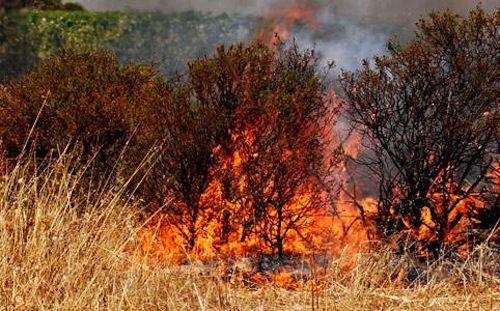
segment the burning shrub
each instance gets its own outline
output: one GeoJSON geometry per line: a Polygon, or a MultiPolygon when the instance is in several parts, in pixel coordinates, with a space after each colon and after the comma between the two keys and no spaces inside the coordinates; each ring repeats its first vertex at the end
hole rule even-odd
{"type": "Polygon", "coordinates": [[[260,43],[219,48],[214,56],[197,59],[190,63],[187,78],[164,88],[163,104],[154,108],[156,113],[146,113],[150,117],[141,130],[153,136],[137,136],[138,141],[160,141],[159,159],[148,174],[140,189],[163,210],[159,236],[171,253],[183,253],[182,246],[205,259],[214,255],[271,254],[282,258],[286,252],[302,252],[311,247],[315,229],[313,225],[316,217],[327,209],[323,206],[321,185],[328,169],[324,137],[325,127],[337,111],[329,105],[327,87],[318,75],[317,58],[313,51],[299,51],[297,46],[280,45],[274,50],[260,43]]]}
{"type": "Polygon", "coordinates": [[[491,170],[498,139],[500,66],[498,54],[500,47],[500,9],[490,16],[478,7],[466,19],[448,12],[432,14],[430,20],[421,20],[418,24],[417,37],[404,48],[389,42],[389,56],[376,57],[374,69],[366,59],[361,71],[354,73],[345,72],[342,79],[343,87],[348,98],[350,118],[355,126],[363,133],[370,150],[365,154],[364,161],[379,180],[378,222],[381,233],[390,235],[409,230],[416,238],[414,251],[421,250],[436,256],[444,250],[456,250],[468,243],[464,230],[470,227],[470,209],[480,209],[493,215],[498,214],[498,203],[492,205],[482,197],[476,195],[489,170],[491,170]]]}
{"type": "Polygon", "coordinates": [[[304,248],[310,247],[311,236],[307,235],[304,229],[312,227],[315,215],[324,210],[321,200],[320,185],[326,169],[324,141],[322,135],[327,114],[335,114],[334,109],[330,110],[326,86],[318,77],[317,58],[313,51],[300,52],[295,44],[287,48],[281,43],[275,51],[258,42],[247,46],[240,45],[227,48],[220,48],[214,57],[196,60],[189,65],[189,83],[196,101],[213,112],[216,117],[213,130],[218,146],[212,150],[212,155],[217,161],[210,171],[213,178],[203,198],[203,203],[207,208],[216,210],[220,220],[217,242],[221,244],[237,241],[254,245],[257,251],[275,254],[282,258],[286,249],[293,249],[293,245],[287,245],[287,238],[294,236],[304,248]]]}
{"type": "Polygon", "coordinates": [[[157,78],[153,70],[146,67],[132,64],[121,67],[112,52],[75,52],[71,50],[63,50],[60,55],[53,57],[27,75],[11,82],[0,90],[0,136],[8,158],[18,157],[24,149],[33,151],[38,158],[45,158],[53,152],[60,153],[67,145],[80,151],[81,161],[85,162],[95,157],[95,165],[99,170],[97,174],[101,182],[106,174],[110,173],[127,141],[131,139],[133,132],[139,124],[138,115],[142,107],[157,101],[157,96],[153,91],[157,78]]]}
{"type": "Polygon", "coordinates": [[[146,167],[149,171],[139,190],[143,198],[152,203],[152,208],[165,207],[167,221],[176,228],[186,246],[190,249],[194,249],[196,237],[205,230],[208,223],[217,217],[217,210],[202,203],[201,197],[206,190],[211,179],[214,162],[213,151],[217,145],[216,137],[217,133],[216,123],[217,117],[211,108],[203,105],[191,96],[190,89],[180,83],[175,86],[164,85],[161,104],[149,107],[154,109],[145,113],[142,129],[137,136],[139,144],[148,148],[158,146],[158,156],[151,167],[146,167]]]}

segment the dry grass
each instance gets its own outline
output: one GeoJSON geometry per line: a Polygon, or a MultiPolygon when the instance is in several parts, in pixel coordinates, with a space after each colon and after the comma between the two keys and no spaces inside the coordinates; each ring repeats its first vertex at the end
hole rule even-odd
{"type": "Polygon", "coordinates": [[[252,287],[223,282],[217,268],[205,273],[184,267],[174,267],[167,264],[144,265],[134,258],[134,248],[139,246],[135,240],[136,232],[145,224],[138,221],[138,209],[133,202],[123,200],[119,188],[88,189],[80,185],[81,172],[72,172],[67,164],[61,160],[46,170],[37,172],[20,165],[8,176],[4,176],[0,185],[0,306],[6,310],[260,310],[468,310],[494,310],[500,308],[500,256],[487,248],[481,248],[467,260],[453,263],[445,262],[423,267],[406,256],[397,256],[385,250],[369,254],[343,255],[332,260],[324,275],[301,290],[288,290],[269,285],[252,287]],[[311,286],[315,281],[318,286],[311,286]]]}

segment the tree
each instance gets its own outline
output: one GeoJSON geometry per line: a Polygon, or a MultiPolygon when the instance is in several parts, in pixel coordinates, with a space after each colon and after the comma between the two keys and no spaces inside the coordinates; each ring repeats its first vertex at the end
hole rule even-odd
{"type": "Polygon", "coordinates": [[[304,229],[313,225],[314,218],[323,208],[320,186],[325,173],[325,141],[321,138],[326,114],[336,112],[330,109],[326,84],[320,80],[318,73],[318,60],[313,50],[299,51],[295,44],[287,48],[281,43],[274,51],[259,42],[246,46],[235,46],[228,49],[220,49],[214,58],[195,61],[190,66],[190,81],[200,102],[216,110],[221,122],[219,139],[220,147],[217,156],[220,161],[218,175],[222,183],[225,200],[231,203],[227,208],[226,219],[232,226],[232,231],[238,231],[241,243],[255,237],[264,245],[261,251],[267,250],[283,259],[287,236],[294,232],[305,240],[304,229]]]}
{"type": "MultiPolygon", "coordinates": [[[[379,181],[378,224],[382,234],[390,235],[409,230],[419,239],[419,231],[423,228],[431,233],[416,243],[417,248],[423,248],[435,255],[448,248],[456,249],[461,243],[452,245],[449,233],[462,222],[474,207],[468,201],[484,180],[498,151],[497,143],[499,139],[500,57],[500,9],[490,15],[477,7],[465,19],[448,11],[441,13],[433,13],[428,20],[421,19],[417,24],[416,38],[403,47],[392,42],[388,44],[389,56],[375,57],[374,68],[366,59],[361,70],[357,72],[344,72],[341,80],[348,104],[348,113],[353,125],[361,131],[369,150],[365,155],[364,162],[379,181]]],[[[498,205],[489,207],[498,212],[498,205]]]]}
{"type": "Polygon", "coordinates": [[[193,250],[198,236],[205,229],[206,225],[216,217],[216,211],[210,206],[202,204],[201,198],[212,179],[212,171],[215,163],[213,155],[213,151],[217,144],[216,114],[208,107],[203,105],[191,96],[190,88],[178,81],[174,84],[166,83],[156,91],[161,95],[162,100],[146,109],[142,119],[142,129],[137,138],[140,145],[147,149],[158,147],[158,156],[151,165],[144,167],[149,171],[139,190],[141,196],[156,207],[161,206],[165,211],[168,222],[176,228],[186,243],[188,249],[193,250]]]}
{"type": "Polygon", "coordinates": [[[282,45],[278,47],[276,60],[268,88],[270,92],[261,100],[262,108],[256,116],[248,112],[252,117],[245,130],[244,138],[236,141],[237,148],[241,161],[241,170],[232,179],[238,182],[233,187],[233,200],[250,207],[240,223],[243,227],[241,240],[257,235],[271,249],[272,253],[283,259],[288,236],[293,232],[302,239],[307,248],[311,237],[306,235],[314,225],[315,217],[325,211],[323,182],[329,167],[325,161],[327,157],[326,151],[323,120],[336,111],[330,109],[326,85],[321,82],[317,74],[317,58],[312,50],[300,52],[295,44],[287,49],[282,45]]]}
{"type": "MultiPolygon", "coordinates": [[[[151,204],[153,208],[162,208],[169,225],[174,228],[181,237],[189,251],[193,250],[200,235],[204,234],[208,224],[218,218],[221,208],[212,200],[203,200],[203,196],[207,191],[211,183],[220,176],[218,171],[223,155],[230,154],[229,145],[232,129],[230,119],[241,99],[233,89],[244,85],[231,82],[235,75],[239,75],[250,62],[242,53],[235,53],[230,62],[225,58],[226,49],[221,46],[215,56],[197,59],[188,65],[189,69],[186,77],[179,76],[159,87],[156,92],[163,99],[155,105],[143,107],[141,131],[137,137],[138,143],[144,149],[159,148],[158,155],[143,174],[136,174],[140,178],[145,177],[138,190],[142,197],[151,204]]],[[[243,45],[228,48],[232,51],[245,51],[243,45]]],[[[247,47],[246,51],[255,50],[255,47],[247,47]]]]}
{"type": "MultiPolygon", "coordinates": [[[[54,152],[61,152],[66,146],[79,151],[78,155],[83,162],[92,162],[97,175],[102,183],[109,174],[115,174],[116,165],[126,145],[131,145],[131,140],[140,122],[137,111],[143,107],[152,105],[160,100],[155,90],[162,79],[154,69],[143,65],[135,64],[120,65],[115,55],[109,51],[76,51],[72,49],[65,49],[34,69],[28,74],[18,79],[12,80],[0,89],[0,136],[6,156],[10,158],[17,158],[26,151],[32,151],[38,159],[48,157],[54,152]]],[[[140,152],[136,151],[136,156],[140,157],[140,152]]]]}

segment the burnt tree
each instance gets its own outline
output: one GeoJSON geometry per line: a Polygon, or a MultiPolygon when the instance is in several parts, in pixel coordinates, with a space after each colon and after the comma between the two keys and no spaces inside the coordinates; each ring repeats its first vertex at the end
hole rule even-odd
{"type": "Polygon", "coordinates": [[[280,44],[274,50],[258,42],[247,47],[237,46],[227,49],[220,49],[215,57],[191,64],[191,77],[199,100],[218,111],[224,130],[219,135],[221,146],[217,155],[221,163],[218,172],[226,200],[232,203],[230,208],[232,228],[239,232],[239,241],[244,242],[248,239],[258,239],[263,245],[261,251],[269,251],[283,259],[288,237],[293,231],[307,243],[308,237],[303,235],[304,229],[313,225],[314,218],[323,208],[321,182],[327,169],[325,145],[322,135],[326,125],[325,119],[337,112],[330,108],[326,84],[320,80],[317,58],[313,50],[300,51],[296,45],[287,46],[280,44]]]}
{"type": "MultiPolygon", "coordinates": [[[[373,66],[365,59],[362,69],[356,72],[344,72],[341,80],[348,104],[348,112],[353,125],[363,133],[364,140],[370,151],[366,153],[363,161],[379,181],[378,223],[381,233],[389,235],[406,230],[416,232],[423,226],[428,227],[434,235],[427,240],[416,243],[436,255],[446,247],[453,248],[458,246],[447,244],[447,233],[470,212],[466,209],[456,210],[457,206],[465,202],[484,180],[498,151],[500,83],[500,9],[490,15],[478,7],[466,19],[449,12],[431,14],[430,19],[422,19],[417,24],[416,38],[403,47],[392,42],[388,44],[389,56],[375,57],[373,66]],[[430,215],[431,221],[424,221],[424,212],[430,215]]],[[[491,208],[498,210],[498,204],[491,208]]]]}

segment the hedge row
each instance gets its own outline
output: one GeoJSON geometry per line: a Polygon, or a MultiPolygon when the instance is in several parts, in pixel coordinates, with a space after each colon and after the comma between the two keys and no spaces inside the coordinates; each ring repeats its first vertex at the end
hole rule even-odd
{"type": "Polygon", "coordinates": [[[218,45],[247,40],[252,32],[253,22],[249,19],[239,17],[236,19],[224,14],[215,16],[207,13],[196,12],[166,13],[62,11],[32,11],[9,12],[0,19],[0,78],[7,78],[27,73],[33,65],[47,59],[50,55],[64,47],[83,49],[110,49],[115,52],[120,62],[138,61],[157,62],[159,67],[165,74],[170,75],[176,70],[183,70],[188,61],[213,52],[218,45]]]}
{"type": "MultiPolygon", "coordinates": [[[[62,11],[33,11],[12,11],[0,18],[0,79],[23,75],[35,64],[45,60],[49,56],[63,47],[83,49],[110,49],[117,55],[119,62],[155,62],[164,74],[171,77],[177,70],[184,71],[188,61],[213,53],[218,46],[250,41],[258,33],[270,38],[274,36],[272,23],[281,23],[280,16],[266,17],[202,13],[193,11],[179,12],[138,12],[132,11],[114,12],[62,11]]],[[[376,48],[373,43],[386,37],[390,34],[397,34],[402,39],[412,32],[405,27],[380,21],[354,21],[334,17],[317,21],[321,23],[315,30],[297,20],[290,31],[300,41],[304,40],[327,47],[326,52],[335,48],[335,57],[361,53],[360,51],[376,48]]],[[[323,55],[328,58],[334,55],[323,55]]]]}

